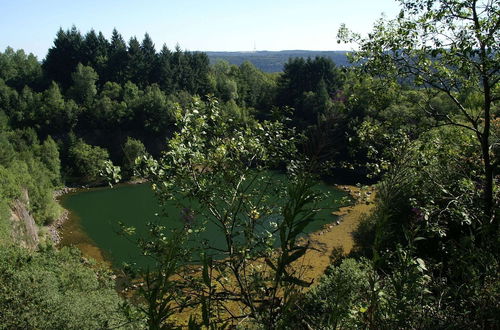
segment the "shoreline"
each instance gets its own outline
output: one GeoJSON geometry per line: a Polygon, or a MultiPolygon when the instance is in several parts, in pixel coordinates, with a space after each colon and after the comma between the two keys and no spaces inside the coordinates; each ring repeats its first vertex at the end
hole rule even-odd
{"type": "Polygon", "coordinates": [[[79,188],[73,187],[64,187],[54,191],[53,194],[54,199],[61,209],[61,213],[57,219],[56,219],[50,224],[47,227],[50,239],[52,240],[53,244],[57,246],[61,242],[62,236],[62,228],[69,218],[69,211],[62,206],[60,202],[60,198],[64,195],[74,192],[79,188]]]}
{"type": "MultiPolygon", "coordinates": [[[[316,285],[332,262],[331,258],[332,254],[338,247],[342,248],[342,255],[348,254],[354,246],[354,242],[351,234],[357,227],[363,217],[371,212],[374,206],[375,192],[375,186],[370,186],[360,187],[348,185],[332,185],[338,189],[346,192],[353,198],[353,203],[340,209],[331,213],[338,216],[337,220],[331,223],[325,225],[320,229],[305,236],[298,240],[298,245],[304,245],[309,243],[309,247],[304,255],[293,263],[291,266],[297,276],[302,280],[311,283],[311,286],[300,289],[306,292],[316,285]]],[[[175,321],[187,327],[188,319],[193,310],[187,310],[175,316],[175,321]]],[[[235,302],[230,302],[224,305],[230,309],[237,309],[241,307],[235,302]]],[[[266,268],[265,262],[261,259],[254,262],[266,268]]],[[[201,272],[201,267],[196,267],[195,272],[201,272]]]]}
{"type": "Polygon", "coordinates": [[[338,221],[326,225],[321,229],[306,236],[301,243],[309,242],[309,248],[302,258],[298,259],[295,263],[303,280],[310,282],[316,283],[320,278],[331,263],[332,254],[337,250],[341,249],[342,255],[347,255],[355,245],[352,236],[352,232],[355,231],[362,218],[370,213],[374,209],[375,190],[374,186],[361,187],[346,185],[336,185],[336,188],[348,192],[354,200],[354,204],[348,206],[342,207],[337,211],[331,213],[339,216],[338,221]]]}
{"type": "MultiPolygon", "coordinates": [[[[53,197],[62,210],[60,216],[56,219],[50,225],[46,226],[49,234],[49,236],[54,245],[58,246],[61,242],[63,238],[63,227],[68,220],[70,215],[69,210],[65,209],[61,204],[60,199],[65,195],[77,192],[91,190],[89,189],[103,188],[110,187],[106,184],[100,184],[98,185],[93,185],[71,186],[70,187],[66,186],[60,189],[54,190],[53,197]]],[[[148,181],[145,179],[139,178],[135,178],[125,182],[121,182],[115,185],[120,185],[124,184],[129,185],[142,184],[148,181]]],[[[107,263],[106,259],[96,261],[107,263]]]]}
{"type": "MultiPolygon", "coordinates": [[[[340,248],[343,255],[348,254],[353,247],[354,242],[351,234],[357,227],[363,216],[367,215],[372,209],[374,205],[375,192],[373,186],[364,187],[360,187],[348,185],[334,185],[334,188],[347,192],[354,201],[351,205],[343,207],[331,214],[339,216],[336,220],[325,225],[320,229],[307,235],[300,239],[299,244],[305,244],[309,241],[309,247],[305,255],[294,263],[297,267],[300,277],[309,282],[317,282],[331,263],[331,259],[332,253],[340,248]]],[[[59,245],[63,239],[64,226],[70,217],[69,211],[63,208],[63,213],[54,223],[49,226],[49,231],[55,244],[59,245]]],[[[111,265],[110,261],[106,259],[97,246],[93,246],[88,240],[82,240],[80,249],[84,254],[103,264],[111,265]],[[82,250],[83,244],[85,252],[82,250]]],[[[81,190],[87,190],[92,188],[65,188],[54,194],[58,201],[61,196],[81,190]]],[[[126,182],[123,184],[132,184],[143,183],[143,181],[136,181],[132,182],[126,182]]]]}

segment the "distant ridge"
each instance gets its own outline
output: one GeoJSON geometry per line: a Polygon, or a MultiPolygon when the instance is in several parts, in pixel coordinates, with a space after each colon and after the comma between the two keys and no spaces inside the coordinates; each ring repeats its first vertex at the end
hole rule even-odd
{"type": "Polygon", "coordinates": [[[312,58],[319,56],[331,58],[337,66],[350,66],[346,55],[349,51],[322,51],[300,50],[284,50],[282,51],[250,51],[228,52],[219,52],[209,51],[205,52],[208,56],[212,64],[220,60],[225,60],[234,65],[239,65],[246,61],[250,62],[263,71],[268,72],[282,72],[284,65],[288,60],[290,58],[300,57],[305,58],[311,57],[312,58]]]}

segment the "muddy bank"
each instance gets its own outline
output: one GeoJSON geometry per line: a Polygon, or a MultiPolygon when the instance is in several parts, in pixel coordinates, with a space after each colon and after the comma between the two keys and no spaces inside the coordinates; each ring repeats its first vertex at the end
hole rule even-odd
{"type": "MultiPolygon", "coordinates": [[[[354,246],[354,242],[352,237],[352,233],[357,227],[360,221],[373,210],[374,206],[375,192],[374,187],[360,187],[344,185],[336,185],[336,188],[348,192],[353,200],[352,204],[341,208],[336,212],[331,213],[338,216],[337,220],[329,224],[325,225],[322,229],[309,234],[300,240],[299,244],[307,244],[309,241],[309,248],[303,257],[293,263],[293,267],[297,271],[296,276],[303,280],[317,284],[327,268],[331,263],[331,259],[332,252],[336,249],[341,249],[344,254],[348,254],[354,246]]],[[[186,326],[191,315],[200,311],[188,309],[185,312],[178,314],[174,317],[175,321],[186,326]]],[[[228,301],[224,305],[228,310],[237,312],[244,307],[238,303],[233,301],[228,301]]],[[[266,264],[263,260],[255,260],[256,267],[261,267],[265,270],[266,264]]],[[[192,270],[192,275],[201,273],[201,267],[197,267],[192,270]]],[[[230,280],[225,285],[229,287],[236,284],[230,280]]],[[[303,289],[307,291],[311,287],[303,289]]]]}
{"type": "Polygon", "coordinates": [[[69,213],[66,209],[62,209],[61,214],[54,222],[47,226],[48,231],[49,235],[50,238],[55,245],[59,244],[61,240],[61,234],[60,232],[63,225],[67,220],[69,217],[69,213]]]}
{"type": "Polygon", "coordinates": [[[304,256],[294,264],[299,268],[304,280],[317,282],[331,262],[330,257],[335,249],[342,249],[344,254],[348,254],[353,247],[354,242],[352,237],[352,233],[357,227],[362,218],[371,212],[374,206],[374,202],[375,194],[374,187],[362,188],[354,186],[338,186],[336,187],[349,193],[355,201],[353,205],[341,208],[339,211],[332,213],[339,216],[338,221],[324,226],[322,230],[309,234],[305,240],[309,241],[310,247],[304,256]]]}
{"type": "Polygon", "coordinates": [[[64,195],[69,193],[74,192],[78,189],[80,189],[81,188],[73,187],[64,187],[60,189],[54,191],[53,195],[56,200],[59,200],[60,197],[64,195]]]}
{"type": "MultiPolygon", "coordinates": [[[[79,192],[91,189],[107,188],[108,184],[100,183],[102,184],[77,186],[69,187],[64,187],[54,191],[53,195],[55,200],[57,201],[62,210],[61,215],[51,224],[47,226],[50,238],[55,243],[53,244],[58,245],[62,242],[64,233],[70,232],[65,227],[66,222],[70,219],[70,215],[69,211],[63,208],[60,202],[60,200],[64,195],[72,193],[79,192]]],[[[87,249],[83,250],[87,255],[87,251],[95,251],[89,254],[89,256],[94,258],[98,261],[103,262],[107,262],[102,255],[102,253],[98,253],[99,249],[88,242],[84,242],[87,249]]],[[[134,178],[128,181],[116,185],[132,185],[145,183],[148,180],[141,178],[134,178]]]]}
{"type": "Polygon", "coordinates": [[[60,216],[56,219],[51,224],[47,226],[48,233],[50,238],[55,245],[59,244],[61,240],[61,230],[64,224],[69,218],[69,211],[65,209],[61,206],[59,201],[61,196],[75,191],[78,189],[75,187],[64,187],[53,192],[53,197],[61,208],[61,212],[60,216]]]}

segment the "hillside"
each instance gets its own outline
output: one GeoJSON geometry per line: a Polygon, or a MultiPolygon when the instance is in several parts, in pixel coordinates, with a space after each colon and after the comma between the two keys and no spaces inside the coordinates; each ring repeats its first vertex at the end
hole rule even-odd
{"type": "Polygon", "coordinates": [[[299,57],[306,58],[325,57],[329,58],[338,66],[350,66],[350,64],[346,57],[347,51],[321,51],[299,50],[285,50],[281,51],[266,51],[244,52],[205,52],[208,56],[212,64],[220,60],[225,60],[232,64],[239,65],[246,61],[250,62],[262,71],[269,72],[282,72],[284,64],[288,61],[289,58],[299,57]]]}

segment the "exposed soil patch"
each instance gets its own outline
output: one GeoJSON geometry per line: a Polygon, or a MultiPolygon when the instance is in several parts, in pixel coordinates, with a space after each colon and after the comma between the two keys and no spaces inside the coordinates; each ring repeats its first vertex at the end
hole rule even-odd
{"type": "Polygon", "coordinates": [[[342,207],[339,211],[332,213],[339,216],[338,221],[324,226],[322,230],[317,231],[308,235],[306,239],[310,241],[310,248],[302,258],[297,261],[297,266],[303,267],[303,279],[307,281],[317,281],[323,274],[326,269],[331,263],[330,259],[334,249],[341,248],[345,255],[349,253],[353,247],[354,242],[352,237],[352,233],[357,227],[362,218],[371,212],[374,206],[375,191],[373,187],[365,188],[361,188],[354,186],[338,186],[337,188],[347,191],[355,200],[355,204],[347,207],[342,207]]]}

